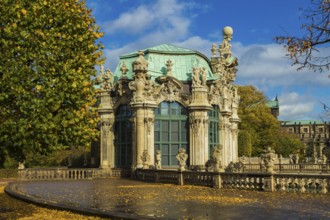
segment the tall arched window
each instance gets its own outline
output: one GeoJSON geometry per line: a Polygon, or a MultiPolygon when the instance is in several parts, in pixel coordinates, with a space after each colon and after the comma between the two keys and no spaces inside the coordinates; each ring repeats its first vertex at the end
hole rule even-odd
{"type": "Polygon", "coordinates": [[[115,128],[114,132],[115,136],[115,144],[114,142],[115,148],[115,163],[116,167],[130,167],[132,163],[132,132],[131,125],[129,120],[131,117],[132,113],[128,105],[121,105],[117,108],[115,116],[115,128]]]}
{"type": "Polygon", "coordinates": [[[213,105],[211,110],[208,112],[209,120],[209,154],[211,157],[212,148],[220,143],[219,136],[219,110],[218,106],[213,105]]]}
{"type": "MultiPolygon", "coordinates": [[[[186,108],[180,104],[176,102],[162,102],[159,107],[155,111],[155,127],[154,132],[155,150],[160,150],[162,157],[162,166],[168,167],[173,166],[177,166],[177,161],[175,157],[178,152],[178,148],[185,148],[187,153],[189,154],[189,133],[188,114],[186,108]]],[[[188,160],[186,164],[189,164],[188,160]]]]}

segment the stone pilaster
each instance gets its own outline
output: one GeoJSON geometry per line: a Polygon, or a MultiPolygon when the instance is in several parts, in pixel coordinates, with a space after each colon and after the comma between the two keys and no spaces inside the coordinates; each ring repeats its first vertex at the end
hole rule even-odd
{"type": "Polygon", "coordinates": [[[101,119],[100,146],[100,167],[103,168],[109,168],[114,167],[114,114],[113,109],[111,104],[111,100],[109,92],[102,92],[101,95],[101,104],[98,110],[101,119]]]}

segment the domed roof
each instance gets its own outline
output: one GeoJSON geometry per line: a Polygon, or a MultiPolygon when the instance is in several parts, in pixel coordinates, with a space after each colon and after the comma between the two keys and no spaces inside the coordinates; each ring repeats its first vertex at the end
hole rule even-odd
{"type": "MultiPolygon", "coordinates": [[[[204,55],[197,51],[173,45],[167,44],[163,44],[156,46],[142,50],[144,53],[144,57],[148,62],[148,73],[151,77],[152,81],[159,76],[166,75],[167,71],[166,63],[169,60],[173,62],[172,71],[174,77],[181,81],[191,81],[191,75],[193,67],[204,67],[207,73],[207,80],[215,79],[212,72],[209,59],[204,55]]],[[[128,69],[126,75],[128,79],[132,79],[133,74],[132,69],[132,63],[136,60],[138,56],[138,51],[120,56],[120,60],[118,64],[114,73],[115,81],[117,81],[122,76],[121,67],[125,64],[128,69]]]]}

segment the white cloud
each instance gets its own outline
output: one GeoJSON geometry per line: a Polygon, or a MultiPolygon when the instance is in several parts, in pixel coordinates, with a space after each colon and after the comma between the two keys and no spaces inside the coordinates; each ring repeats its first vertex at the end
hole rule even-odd
{"type": "Polygon", "coordinates": [[[280,118],[283,120],[290,120],[307,119],[314,118],[315,120],[315,115],[311,115],[311,113],[314,109],[314,107],[316,103],[314,98],[309,95],[301,95],[296,92],[292,92],[288,93],[284,93],[279,96],[280,108],[280,118]]]}
{"type": "Polygon", "coordinates": [[[233,52],[239,57],[239,64],[237,77],[240,83],[256,85],[257,87],[262,88],[280,86],[287,87],[301,85],[311,85],[311,84],[323,86],[330,86],[330,81],[327,77],[327,74],[314,73],[306,69],[297,72],[296,66],[292,66],[290,60],[286,57],[282,46],[275,44],[242,46],[242,44],[233,44],[233,52]]]}
{"type": "Polygon", "coordinates": [[[190,21],[182,15],[183,11],[187,4],[175,2],[177,0],[158,0],[152,4],[146,5],[141,5],[134,9],[132,9],[120,15],[116,20],[112,21],[105,22],[101,25],[104,29],[106,33],[113,33],[118,32],[130,34],[145,34],[146,31],[155,30],[159,30],[173,28],[180,26],[180,23],[186,23],[190,21]]]}

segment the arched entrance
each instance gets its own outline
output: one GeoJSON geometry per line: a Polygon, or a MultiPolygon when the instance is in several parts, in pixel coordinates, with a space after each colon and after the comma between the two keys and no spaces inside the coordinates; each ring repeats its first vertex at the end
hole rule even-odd
{"type": "Polygon", "coordinates": [[[127,168],[131,166],[132,162],[132,131],[131,124],[129,120],[131,118],[132,112],[128,105],[121,105],[117,108],[115,118],[115,131],[114,129],[115,137],[114,141],[115,149],[115,165],[116,167],[127,168]]]}
{"type": "MultiPolygon", "coordinates": [[[[166,167],[177,166],[177,161],[175,157],[178,152],[178,148],[185,148],[187,153],[189,154],[189,134],[188,113],[186,108],[177,102],[161,102],[159,107],[155,109],[155,124],[154,133],[155,151],[160,149],[162,157],[162,166],[166,167]]],[[[186,164],[189,164],[188,160],[186,164]]]]}

